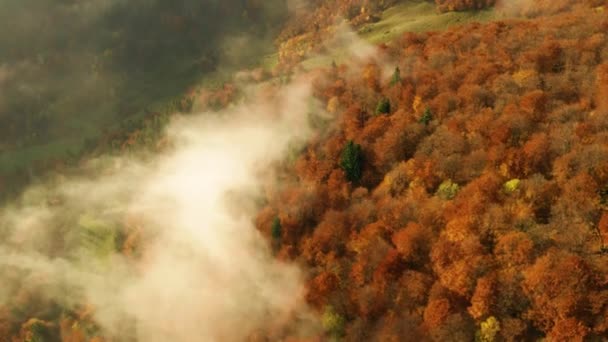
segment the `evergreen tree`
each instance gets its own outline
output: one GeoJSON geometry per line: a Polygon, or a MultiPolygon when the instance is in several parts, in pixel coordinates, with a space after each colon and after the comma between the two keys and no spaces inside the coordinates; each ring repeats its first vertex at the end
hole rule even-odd
{"type": "Polygon", "coordinates": [[[385,98],[383,98],[378,104],[376,108],[376,112],[375,112],[377,115],[382,114],[389,114],[391,110],[391,105],[389,99],[385,98]]]}
{"type": "Polygon", "coordinates": [[[419,121],[421,124],[428,125],[432,120],[433,119],[431,110],[427,107],[424,112],[422,117],[421,117],[419,121]]]}
{"type": "Polygon", "coordinates": [[[362,173],[362,163],[361,146],[355,143],[351,140],[349,140],[342,152],[340,165],[345,172],[348,180],[352,182],[357,182],[360,180],[362,173]]]}
{"type": "Polygon", "coordinates": [[[282,236],[282,226],[279,217],[275,217],[275,218],[272,223],[271,230],[271,235],[274,240],[280,240],[282,236]]]}

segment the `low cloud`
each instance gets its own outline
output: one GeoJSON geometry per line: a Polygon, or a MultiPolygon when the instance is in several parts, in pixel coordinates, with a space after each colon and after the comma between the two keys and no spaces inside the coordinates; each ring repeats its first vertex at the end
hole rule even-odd
{"type": "Polygon", "coordinates": [[[165,341],[241,341],[257,330],[280,331],[291,317],[302,324],[288,327],[293,334],[307,334],[317,329],[314,317],[302,299],[303,275],[296,266],[275,260],[266,242],[253,225],[252,219],[261,184],[273,163],[283,158],[290,142],[308,138],[307,111],[311,91],[308,80],[300,79],[270,97],[259,97],[221,113],[208,113],[181,117],[168,127],[167,135],[174,145],[170,150],[152,159],[115,158],[95,161],[96,174],[61,179],[29,189],[18,203],[4,208],[0,217],[0,227],[5,237],[0,245],[0,282],[6,284],[0,294],[0,306],[20,305],[14,299],[22,296],[34,316],[34,306],[44,307],[48,303],[59,303],[62,307],[74,310],[84,303],[93,307],[93,319],[112,340],[165,341]],[[115,253],[115,247],[123,248],[132,236],[137,237],[137,252],[115,253]],[[118,238],[126,225],[130,230],[126,237],[118,238]]]}

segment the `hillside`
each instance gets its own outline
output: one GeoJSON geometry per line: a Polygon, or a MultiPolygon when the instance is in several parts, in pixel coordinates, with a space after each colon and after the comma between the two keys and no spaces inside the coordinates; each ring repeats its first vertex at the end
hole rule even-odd
{"type": "Polygon", "coordinates": [[[208,83],[221,76],[220,69],[234,72],[243,66],[254,65],[260,56],[272,50],[272,37],[286,15],[287,10],[281,1],[260,3],[232,1],[201,3],[187,0],[173,1],[169,5],[162,1],[103,1],[99,0],[69,1],[7,0],[0,9],[0,122],[0,176],[12,178],[22,174],[41,176],[56,164],[74,160],[91,150],[105,132],[116,130],[140,119],[146,113],[181,98],[188,90],[209,79],[208,83]],[[241,46],[238,52],[225,44],[228,37],[241,46]]]}
{"type": "MultiPolygon", "coordinates": [[[[122,114],[99,105],[84,124],[65,113],[62,122],[50,121],[48,136],[17,137],[19,132],[34,132],[36,125],[10,126],[2,155],[4,166],[14,163],[30,169],[32,160],[48,158],[38,179],[21,178],[19,167],[3,174],[5,188],[14,186],[19,195],[8,200],[0,217],[0,283],[0,341],[48,341],[604,341],[608,335],[608,19],[605,1],[385,1],[358,0],[287,2],[281,11],[257,1],[226,3],[223,13],[247,13],[213,29],[197,27],[199,18],[217,19],[194,1],[182,1],[174,7],[156,2],[131,3],[113,13],[139,13],[143,26],[121,24],[135,46],[112,41],[126,59],[110,63],[107,68],[124,68],[121,73],[140,103],[122,114]],[[195,52],[149,60],[149,68],[164,70],[150,76],[133,48],[145,43],[146,25],[164,11],[185,11],[192,18],[178,34],[165,32],[176,49],[198,46],[195,52]],[[62,137],[79,140],[105,127],[71,163],[46,150],[64,144],[62,137]],[[207,67],[181,68],[197,56],[215,56],[207,67]],[[183,33],[191,29],[209,32],[209,45],[183,33]],[[251,22],[265,39],[241,38],[251,22]],[[264,32],[275,34],[276,53],[268,53],[269,39],[264,32]],[[281,30],[268,26],[268,18],[282,18],[281,30]]],[[[62,68],[82,77],[78,67],[44,68],[46,61],[30,71],[30,84],[44,75],[53,84],[62,68]]],[[[8,65],[33,52],[12,48],[8,65]]],[[[74,101],[72,115],[92,104],[74,101]]],[[[118,92],[117,100],[131,102],[129,92],[118,92]]],[[[25,108],[32,98],[17,97],[22,103],[14,108],[25,108]]],[[[0,111],[0,121],[16,118],[0,111]]],[[[0,33],[0,46],[11,46],[0,33]]],[[[84,52],[96,50],[81,42],[84,52]]],[[[150,51],[167,51],[153,44],[150,51]]]]}
{"type": "Polygon", "coordinates": [[[328,325],[329,334],[349,340],[399,341],[406,340],[463,341],[533,340],[545,337],[550,341],[601,340],[607,333],[606,271],[608,155],[606,129],[607,22],[603,7],[588,6],[535,9],[534,19],[505,20],[487,24],[469,24],[441,33],[408,33],[379,49],[379,56],[359,66],[347,63],[328,69],[316,82],[315,92],[329,108],[339,114],[335,127],[309,144],[293,165],[282,168],[288,183],[270,195],[270,203],[258,214],[258,228],[279,243],[278,257],[299,262],[309,270],[307,300],[322,313],[339,316],[340,325],[328,325]],[[281,237],[273,237],[269,230],[275,217],[281,222],[281,237]],[[393,75],[385,73],[386,63],[392,63],[393,75]]]}

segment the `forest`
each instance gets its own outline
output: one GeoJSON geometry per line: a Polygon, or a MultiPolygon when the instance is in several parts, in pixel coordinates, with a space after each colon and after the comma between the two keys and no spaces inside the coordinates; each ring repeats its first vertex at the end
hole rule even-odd
{"type": "Polygon", "coordinates": [[[102,10],[96,1],[35,2],[10,0],[0,13],[32,31],[16,34],[0,29],[0,148],[0,152],[47,139],[86,108],[111,103],[112,123],[70,162],[57,158],[41,163],[39,178],[19,178],[14,171],[0,173],[0,191],[5,190],[0,217],[0,298],[0,342],[211,341],[606,341],[608,337],[608,20],[606,0],[507,1],[437,0],[433,2],[404,0],[264,1],[208,2],[213,11],[194,0],[109,2],[102,10]],[[406,31],[377,44],[357,36],[379,27],[388,33],[387,13],[403,8],[412,11],[434,5],[433,23],[456,15],[483,13],[488,21],[467,20],[435,30],[406,31]],[[159,109],[133,105],[131,91],[144,102],[168,95],[163,83],[194,73],[206,73],[224,65],[243,70],[214,88],[189,81],[169,96],[159,109]],[[243,32],[272,36],[276,61],[271,65],[252,65],[245,62],[267,52],[265,46],[233,60],[221,45],[243,32]],[[95,25],[72,20],[73,28],[46,29],[41,37],[34,25],[51,25],[19,18],[34,8],[55,19],[76,9],[101,12],[95,25]],[[91,61],[112,79],[90,82],[100,93],[84,89],[91,61]],[[73,93],[74,104],[64,113],[52,112],[60,96],[73,93]],[[337,36],[346,57],[336,61],[328,42],[337,36]],[[304,69],[304,62],[321,55],[332,63],[304,69]],[[182,66],[196,56],[198,72],[182,66]],[[101,93],[116,88],[111,102],[101,93]],[[139,110],[141,117],[121,121],[139,110]]]}

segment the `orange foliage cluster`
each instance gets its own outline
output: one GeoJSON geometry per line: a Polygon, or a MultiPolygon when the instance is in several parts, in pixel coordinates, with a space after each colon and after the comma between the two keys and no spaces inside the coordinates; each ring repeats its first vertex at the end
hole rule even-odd
{"type": "MultiPolygon", "coordinates": [[[[308,301],[319,310],[329,305],[346,319],[345,340],[404,340],[471,341],[484,334],[495,334],[496,340],[515,341],[547,337],[553,341],[579,341],[608,336],[608,265],[604,247],[608,240],[608,214],[599,193],[608,183],[608,17],[589,6],[567,13],[533,19],[468,25],[442,33],[409,33],[383,49],[387,60],[393,60],[402,72],[398,83],[381,77],[381,73],[367,72],[345,66],[333,67],[314,83],[317,96],[339,114],[337,125],[315,139],[293,166],[282,166],[289,183],[274,191],[256,223],[267,235],[275,216],[282,222],[282,245],[277,252],[280,258],[297,260],[309,268],[308,301]],[[362,179],[356,184],[348,182],[340,166],[341,150],[350,139],[361,146],[364,160],[362,179]],[[391,101],[390,114],[376,114],[374,108],[382,98],[391,101]],[[455,195],[443,195],[448,183],[455,195]],[[429,111],[432,117],[420,120],[429,111]]],[[[364,70],[382,69],[371,62],[364,70]]]]}

